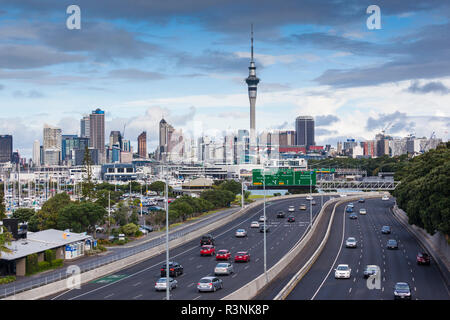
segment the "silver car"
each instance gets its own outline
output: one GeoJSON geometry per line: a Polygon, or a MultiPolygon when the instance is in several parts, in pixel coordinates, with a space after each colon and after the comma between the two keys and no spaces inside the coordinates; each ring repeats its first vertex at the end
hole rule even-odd
{"type": "Polygon", "coordinates": [[[215,275],[229,275],[235,272],[232,264],[227,262],[224,263],[218,263],[215,268],[214,271],[215,275]]]}
{"type": "Polygon", "coordinates": [[[216,277],[215,277],[207,276],[209,277],[204,277],[198,282],[197,287],[197,288],[199,292],[206,291],[211,291],[215,292],[217,289],[221,289],[223,288],[223,284],[222,280],[216,277]]]}
{"type": "Polygon", "coordinates": [[[346,247],[349,248],[355,248],[357,247],[357,243],[356,238],[352,237],[349,237],[346,241],[346,247]]]}
{"type": "Polygon", "coordinates": [[[246,237],[247,235],[247,233],[245,229],[237,229],[235,233],[235,236],[238,237],[246,237]]]}
{"type": "MultiPolygon", "coordinates": [[[[166,277],[162,277],[158,279],[155,285],[155,287],[156,291],[165,290],[166,290],[167,286],[167,282],[166,277]]],[[[171,278],[169,278],[169,290],[171,290],[177,288],[177,282],[175,279],[171,278]]]]}

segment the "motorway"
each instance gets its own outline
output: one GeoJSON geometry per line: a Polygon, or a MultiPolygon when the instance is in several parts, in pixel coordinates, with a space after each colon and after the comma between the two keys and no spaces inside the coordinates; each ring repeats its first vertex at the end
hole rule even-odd
{"type": "MultiPolygon", "coordinates": [[[[215,257],[201,257],[199,253],[200,249],[199,240],[202,234],[198,234],[198,239],[189,242],[171,250],[169,259],[183,264],[184,274],[176,278],[179,287],[171,292],[171,299],[194,300],[210,299],[218,300],[233,292],[263,273],[264,269],[263,246],[263,234],[256,228],[250,228],[251,221],[257,220],[263,213],[262,205],[249,210],[246,214],[211,232],[216,239],[216,250],[223,249],[229,249],[233,257],[237,251],[248,250],[252,260],[248,263],[234,263],[235,273],[230,276],[220,276],[223,280],[224,288],[213,293],[206,292],[198,293],[196,286],[199,279],[205,276],[212,275],[216,263],[215,257]],[[237,228],[247,229],[248,237],[244,238],[236,238],[234,234],[237,228]]],[[[86,300],[165,300],[165,292],[155,292],[154,287],[155,283],[160,276],[160,267],[165,261],[165,252],[143,262],[122,270],[112,275],[82,285],[80,289],[69,290],[46,298],[60,300],[71,300],[75,299],[86,300]]],[[[266,213],[270,230],[267,234],[267,270],[281,259],[303,236],[308,226],[310,217],[309,202],[304,198],[300,198],[280,200],[267,203],[266,208],[266,213]],[[296,219],[295,223],[288,223],[287,218],[289,214],[287,210],[289,205],[294,205],[296,219]],[[276,218],[276,214],[280,210],[286,212],[286,218],[276,218]],[[299,209],[299,204],[307,204],[308,208],[304,211],[299,209]]],[[[312,207],[314,218],[320,210],[321,196],[315,196],[316,205],[312,207]]],[[[330,198],[323,195],[323,204],[330,198]]]]}
{"type": "Polygon", "coordinates": [[[416,264],[416,254],[423,249],[415,238],[397,221],[390,210],[394,202],[392,197],[388,202],[380,199],[369,199],[364,203],[354,202],[354,211],[359,217],[355,220],[351,220],[345,212],[345,204],[337,206],[330,236],[321,254],[308,272],[292,291],[286,299],[291,300],[393,300],[393,287],[396,282],[408,282],[411,288],[413,300],[445,300],[450,299],[450,293],[433,259],[430,266],[420,266],[416,264]],[[380,267],[381,272],[380,281],[380,289],[369,289],[363,275],[363,268],[369,264],[374,264],[380,267]],[[334,279],[334,270],[338,264],[348,264],[352,270],[350,279],[334,279]],[[358,248],[345,248],[345,240],[349,237],[356,237],[358,244],[358,248]],[[388,239],[397,239],[399,250],[386,250],[386,243],[388,239]],[[382,234],[380,230],[383,225],[390,225],[392,230],[392,234],[382,234]],[[359,215],[359,208],[367,208],[367,215],[359,215]]]}

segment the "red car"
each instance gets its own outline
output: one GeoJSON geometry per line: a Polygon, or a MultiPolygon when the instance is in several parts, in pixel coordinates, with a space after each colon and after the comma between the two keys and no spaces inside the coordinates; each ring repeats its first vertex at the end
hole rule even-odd
{"type": "Polygon", "coordinates": [[[222,250],[218,250],[218,252],[216,254],[216,260],[229,260],[231,256],[231,254],[229,250],[223,249],[222,250]]]}
{"type": "Polygon", "coordinates": [[[205,245],[201,247],[200,254],[202,256],[207,255],[211,255],[209,256],[215,255],[215,247],[211,245],[205,245]]]}
{"type": "Polygon", "coordinates": [[[423,264],[429,265],[430,263],[430,257],[427,253],[419,252],[416,257],[417,263],[418,265],[423,264]]]}
{"type": "Polygon", "coordinates": [[[249,262],[250,260],[250,255],[249,253],[245,251],[240,251],[242,252],[237,252],[234,259],[235,262],[249,262]]]}

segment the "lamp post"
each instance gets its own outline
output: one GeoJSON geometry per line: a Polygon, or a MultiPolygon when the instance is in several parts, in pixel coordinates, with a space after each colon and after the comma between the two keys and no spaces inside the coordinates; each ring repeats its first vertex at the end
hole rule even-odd
{"type": "Polygon", "coordinates": [[[169,279],[170,275],[169,268],[169,218],[168,197],[168,184],[167,173],[165,176],[165,191],[166,221],[166,300],[170,300],[170,283],[169,279]]]}
{"type": "Polygon", "coordinates": [[[310,230],[312,227],[312,203],[313,199],[312,194],[312,171],[310,171],[310,198],[311,196],[310,205],[310,230]]]}
{"type": "Polygon", "coordinates": [[[265,169],[263,166],[263,179],[264,199],[263,207],[264,217],[264,234],[263,238],[264,246],[264,270],[266,281],[266,283],[268,283],[267,266],[267,252],[266,233],[266,197],[265,180],[266,178],[265,169]]]}

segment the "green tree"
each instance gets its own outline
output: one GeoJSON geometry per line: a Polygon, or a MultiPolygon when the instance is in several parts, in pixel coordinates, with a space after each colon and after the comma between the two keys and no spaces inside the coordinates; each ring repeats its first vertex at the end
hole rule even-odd
{"type": "Polygon", "coordinates": [[[228,207],[229,207],[231,202],[235,200],[236,195],[231,192],[232,191],[224,190],[207,190],[201,193],[201,198],[206,200],[210,202],[214,205],[215,208],[228,207]]]}
{"type": "Polygon", "coordinates": [[[0,187],[0,220],[6,218],[6,210],[4,202],[3,184],[1,184],[0,187]]]}
{"type": "MultiPolygon", "coordinates": [[[[149,190],[157,192],[159,194],[161,194],[165,192],[165,182],[163,181],[156,181],[152,183],[148,186],[148,188],[149,190]]],[[[170,186],[168,186],[168,189],[169,193],[172,192],[173,188],[170,186]]]]}
{"type": "Polygon", "coordinates": [[[24,223],[30,221],[30,220],[36,213],[34,209],[26,208],[19,208],[13,213],[12,218],[14,218],[18,219],[20,223],[24,223]]]}
{"type": "Polygon", "coordinates": [[[112,215],[115,221],[118,225],[123,226],[128,223],[128,218],[130,210],[130,208],[122,203],[120,203],[117,210],[116,211],[112,213],[112,215]]]}
{"type": "Polygon", "coordinates": [[[242,191],[242,187],[241,183],[234,180],[226,180],[220,184],[219,187],[219,188],[223,190],[227,190],[231,192],[236,195],[236,194],[240,194],[242,191]]]}
{"type": "Polygon", "coordinates": [[[57,223],[57,228],[61,230],[70,229],[74,232],[79,233],[89,231],[93,231],[95,236],[95,225],[102,223],[107,215],[107,211],[101,206],[97,204],[91,202],[87,202],[73,203],[61,209],[58,216],[57,223]]]}
{"type": "Polygon", "coordinates": [[[40,210],[36,214],[36,220],[31,221],[36,224],[39,230],[43,230],[53,228],[57,228],[58,212],[66,206],[72,203],[70,196],[66,193],[59,193],[54,196],[45,202],[40,210]]]}
{"type": "Polygon", "coordinates": [[[8,232],[6,232],[4,227],[2,226],[0,226],[0,228],[3,228],[3,232],[1,233],[0,234],[0,258],[2,255],[2,253],[11,253],[12,251],[6,246],[9,245],[10,245],[12,240],[12,234],[8,232]]]}
{"type": "Polygon", "coordinates": [[[86,172],[86,176],[83,182],[82,183],[82,195],[84,199],[92,199],[94,196],[94,184],[92,181],[92,167],[91,169],[92,161],[90,155],[90,153],[88,148],[86,145],[85,149],[83,162],[84,168],[86,172]]]}
{"type": "Polygon", "coordinates": [[[122,232],[127,236],[131,236],[135,234],[139,229],[139,228],[136,224],[132,223],[128,223],[122,227],[122,232]]]}
{"type": "Polygon", "coordinates": [[[134,209],[129,218],[129,222],[135,224],[135,225],[139,225],[139,216],[138,214],[134,209]]]}

